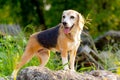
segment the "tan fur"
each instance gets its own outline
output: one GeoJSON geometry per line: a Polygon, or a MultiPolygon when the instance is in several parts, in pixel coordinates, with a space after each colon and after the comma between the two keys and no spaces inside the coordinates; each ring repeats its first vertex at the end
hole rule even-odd
{"type": "MultiPolygon", "coordinates": [[[[75,21],[74,26],[71,30],[69,34],[64,34],[64,26],[61,22],[61,25],[59,31],[59,35],[57,41],[58,39],[57,44],[55,50],[61,52],[61,56],[63,60],[63,64],[65,64],[64,60],[66,60],[67,63],[68,54],[70,54],[70,69],[73,70],[74,70],[74,63],[77,50],[80,44],[80,37],[82,29],[83,29],[84,21],[83,17],[77,12],[73,10],[67,10],[67,15],[70,15],[74,13],[77,17],[75,21]]],[[[49,59],[50,54],[50,50],[54,50],[51,48],[52,49],[47,49],[43,47],[43,46],[39,44],[36,38],[36,37],[38,33],[36,33],[32,35],[31,36],[29,39],[27,46],[23,55],[19,64],[18,64],[13,72],[13,74],[12,74],[14,78],[14,80],[16,80],[16,76],[19,69],[26,63],[35,55],[37,56],[41,63],[40,67],[44,67],[49,59]]],[[[66,65],[64,69],[68,69],[68,65],[66,65]]]]}

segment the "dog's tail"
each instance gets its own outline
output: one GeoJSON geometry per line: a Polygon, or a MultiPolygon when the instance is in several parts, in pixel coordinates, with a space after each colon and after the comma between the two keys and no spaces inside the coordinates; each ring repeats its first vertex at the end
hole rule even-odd
{"type": "Polygon", "coordinates": [[[11,77],[14,79],[12,80],[16,80],[18,71],[20,70],[18,69],[14,69],[14,70],[11,77]]]}

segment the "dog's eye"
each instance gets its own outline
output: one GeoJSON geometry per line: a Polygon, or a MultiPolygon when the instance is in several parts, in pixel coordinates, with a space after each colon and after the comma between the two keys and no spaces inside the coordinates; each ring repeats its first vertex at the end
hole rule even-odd
{"type": "Polygon", "coordinates": [[[74,16],[70,16],[71,20],[72,19],[76,18],[74,16]]]}
{"type": "Polygon", "coordinates": [[[65,18],[65,16],[62,17],[65,18]]]}

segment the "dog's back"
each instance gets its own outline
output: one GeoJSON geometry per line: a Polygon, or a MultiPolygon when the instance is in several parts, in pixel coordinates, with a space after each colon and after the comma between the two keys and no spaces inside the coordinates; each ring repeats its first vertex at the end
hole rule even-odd
{"type": "Polygon", "coordinates": [[[38,42],[44,47],[50,49],[48,48],[52,48],[56,47],[58,35],[59,35],[59,29],[60,25],[58,25],[50,29],[48,29],[39,33],[38,32],[37,38],[38,42]]]}

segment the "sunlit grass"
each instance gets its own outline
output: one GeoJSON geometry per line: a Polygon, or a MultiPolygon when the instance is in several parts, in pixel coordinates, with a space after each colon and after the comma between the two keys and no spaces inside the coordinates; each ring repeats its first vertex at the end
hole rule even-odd
{"type": "MultiPolygon", "coordinates": [[[[18,62],[19,62],[22,55],[25,49],[25,47],[27,43],[28,39],[26,39],[23,35],[13,36],[7,35],[3,37],[0,37],[0,76],[7,76],[11,75],[12,72],[18,62]]],[[[47,67],[48,67],[53,70],[57,70],[62,68],[60,58],[59,59],[57,55],[54,54],[56,53],[51,52],[51,55],[49,61],[46,66],[47,67]]],[[[33,57],[29,62],[22,67],[23,68],[24,68],[28,66],[39,66],[40,64],[39,59],[38,61],[37,57],[33,57]]]]}
{"type": "Polygon", "coordinates": [[[115,43],[115,45],[117,44],[118,46],[114,46],[114,44],[112,45],[110,45],[106,46],[107,50],[101,51],[99,52],[101,53],[100,56],[103,60],[105,64],[104,67],[105,69],[116,73],[119,74],[120,74],[120,50],[119,49],[120,43],[115,43]]]}
{"type": "Polygon", "coordinates": [[[23,38],[18,37],[14,36],[14,37],[7,35],[8,36],[1,37],[0,40],[0,75],[8,75],[12,73],[10,72],[12,72],[15,65],[15,62],[16,64],[18,60],[19,60],[21,52],[22,54],[24,47],[24,46],[26,43],[25,44],[25,39],[23,38]]]}

